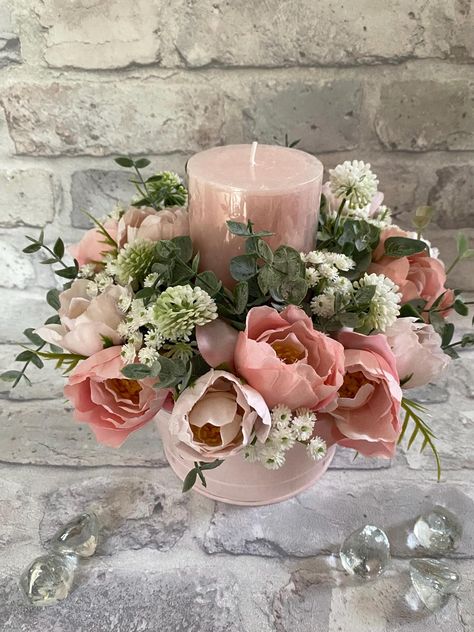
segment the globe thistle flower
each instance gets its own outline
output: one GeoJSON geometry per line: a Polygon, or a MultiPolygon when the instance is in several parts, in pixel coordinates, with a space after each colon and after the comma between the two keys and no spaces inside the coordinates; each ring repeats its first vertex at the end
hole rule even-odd
{"type": "Polygon", "coordinates": [[[195,327],[204,325],[218,317],[216,304],[209,294],[199,287],[192,288],[190,285],[169,287],[159,296],[151,309],[151,320],[165,339],[171,341],[188,340],[195,327]]]}
{"type": "Polygon", "coordinates": [[[310,457],[316,461],[321,460],[326,455],[327,451],[327,447],[326,443],[322,438],[318,437],[313,437],[309,442],[307,446],[307,451],[310,457]]]}
{"type": "Polygon", "coordinates": [[[364,326],[370,330],[375,329],[383,331],[393,324],[399,315],[400,307],[401,294],[397,292],[398,286],[389,278],[381,274],[379,275],[374,273],[370,274],[366,273],[359,281],[355,281],[353,285],[356,290],[364,287],[375,286],[375,293],[371,300],[367,315],[364,320],[364,326]]]}
{"type": "Polygon", "coordinates": [[[119,251],[116,262],[117,277],[120,283],[125,284],[132,282],[142,282],[150,272],[155,259],[155,243],[145,240],[136,240],[131,243],[128,243],[119,251]]]}
{"type": "Polygon", "coordinates": [[[365,163],[361,161],[354,160],[354,161],[346,161],[338,166],[334,169],[329,170],[330,180],[330,188],[333,194],[337,197],[346,199],[349,208],[361,208],[368,205],[377,191],[378,180],[371,170],[369,163],[365,163]]]}

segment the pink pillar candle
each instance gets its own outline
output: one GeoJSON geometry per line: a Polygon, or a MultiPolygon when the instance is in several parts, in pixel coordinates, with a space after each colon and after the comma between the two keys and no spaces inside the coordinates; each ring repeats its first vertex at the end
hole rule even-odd
{"type": "Polygon", "coordinates": [[[245,239],[229,234],[226,224],[227,219],[242,222],[253,221],[255,230],[269,230],[276,234],[268,240],[273,249],[284,243],[300,251],[311,251],[315,242],[322,183],[323,165],[318,159],[305,152],[285,147],[253,143],[253,145],[233,145],[217,147],[198,153],[191,158],[187,165],[189,196],[190,230],[195,247],[200,253],[200,265],[202,270],[212,270],[225,285],[231,286],[235,283],[230,276],[229,263],[231,258],[245,252],[245,239]]]}

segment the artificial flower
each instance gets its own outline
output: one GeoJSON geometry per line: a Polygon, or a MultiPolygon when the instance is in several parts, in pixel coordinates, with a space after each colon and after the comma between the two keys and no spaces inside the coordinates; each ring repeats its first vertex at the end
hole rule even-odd
{"type": "Polygon", "coordinates": [[[145,207],[137,208],[132,207],[125,212],[118,223],[117,236],[117,240],[120,247],[128,243],[132,243],[137,240],[144,240],[155,242],[162,240],[169,240],[175,237],[189,235],[189,216],[185,209],[178,207],[171,207],[158,211],[152,208],[145,207]]]}
{"type": "MultiPolygon", "coordinates": [[[[70,246],[68,250],[71,255],[75,258],[80,266],[84,266],[87,264],[91,264],[100,269],[104,255],[114,250],[114,245],[107,243],[106,239],[102,232],[97,228],[92,228],[85,233],[79,243],[70,246]]],[[[118,223],[113,220],[109,219],[104,222],[104,227],[110,237],[116,241],[118,223]]]]}

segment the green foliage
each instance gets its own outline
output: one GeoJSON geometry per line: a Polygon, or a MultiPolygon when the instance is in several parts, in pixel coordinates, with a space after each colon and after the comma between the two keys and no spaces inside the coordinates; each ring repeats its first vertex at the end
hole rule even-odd
{"type": "Polygon", "coordinates": [[[423,251],[428,249],[427,243],[422,240],[409,238],[405,237],[398,237],[394,236],[388,238],[385,242],[385,249],[384,254],[389,257],[398,258],[409,256],[423,251]]]}
{"type": "Polygon", "coordinates": [[[428,206],[419,206],[415,211],[412,220],[412,224],[416,228],[418,239],[422,231],[430,224],[432,217],[434,209],[428,206]]]}
{"type": "Polygon", "coordinates": [[[431,450],[435,458],[437,469],[437,477],[439,482],[441,475],[441,464],[439,454],[434,443],[435,435],[423,419],[421,418],[419,413],[428,413],[427,409],[413,400],[403,398],[401,404],[402,408],[405,412],[404,420],[398,442],[401,443],[406,433],[410,420],[415,425],[407,445],[407,449],[410,449],[418,437],[423,438],[420,450],[422,453],[428,445],[431,450]]]}
{"type": "Polygon", "coordinates": [[[136,177],[131,180],[138,191],[140,198],[132,205],[138,207],[147,206],[158,210],[172,206],[184,206],[187,200],[187,191],[179,178],[173,173],[166,171],[161,172],[145,179],[140,172],[151,164],[149,160],[145,158],[140,158],[136,160],[126,156],[122,156],[115,159],[115,162],[120,166],[134,171],[136,177]]]}
{"type": "Polygon", "coordinates": [[[194,468],[189,471],[184,480],[182,490],[183,493],[189,491],[196,483],[198,476],[200,480],[203,487],[208,487],[204,476],[203,471],[210,470],[214,469],[220,466],[224,461],[219,459],[217,459],[209,463],[205,462],[194,462],[194,468]]]}

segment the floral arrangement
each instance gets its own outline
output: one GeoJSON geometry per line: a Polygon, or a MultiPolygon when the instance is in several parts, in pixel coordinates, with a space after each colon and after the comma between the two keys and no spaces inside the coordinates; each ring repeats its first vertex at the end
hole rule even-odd
{"type": "MultiPolygon", "coordinates": [[[[17,385],[26,375],[30,363],[41,369],[45,360],[53,360],[68,376],[65,394],[72,404],[76,421],[88,423],[100,442],[118,448],[130,434],[152,420],[161,408],[170,413],[169,431],[181,450],[195,460],[183,485],[186,491],[199,479],[205,485],[205,473],[233,455],[275,470],[285,464],[285,454],[297,443],[305,445],[309,459],[321,460],[333,443],[348,447],[366,456],[391,458],[410,424],[409,448],[419,437],[422,450],[429,445],[440,467],[433,433],[422,416],[427,411],[407,396],[409,390],[435,380],[456,354],[456,348],[474,344],[473,333],[454,341],[454,326],[446,318],[452,310],[466,316],[469,309],[458,291],[446,287],[446,270],[436,251],[420,234],[430,221],[431,209],[423,206],[414,213],[415,232],[408,232],[393,224],[370,165],[359,161],[345,162],[329,172],[330,178],[323,188],[318,232],[313,251],[301,253],[283,243],[273,250],[265,239],[272,233],[254,229],[253,223],[227,222],[229,232],[243,240],[244,252],[229,262],[234,288],[225,287],[212,271],[202,269],[188,232],[187,191],[178,176],[166,171],[145,179],[141,172],[150,164],[146,159],[117,158],[117,164],[133,170],[138,197],[128,209],[117,208],[87,232],[79,243],[68,248],[73,262],[65,261],[65,245],[60,238],[50,248],[42,233],[23,250],[27,253],[46,251],[46,261],[65,283],[61,291],[50,289],[45,300],[57,312],[40,327],[24,331],[28,341],[16,359],[23,368],[4,373],[1,378],[17,385]]],[[[456,262],[474,255],[463,235],[459,236],[456,262]]]]}

